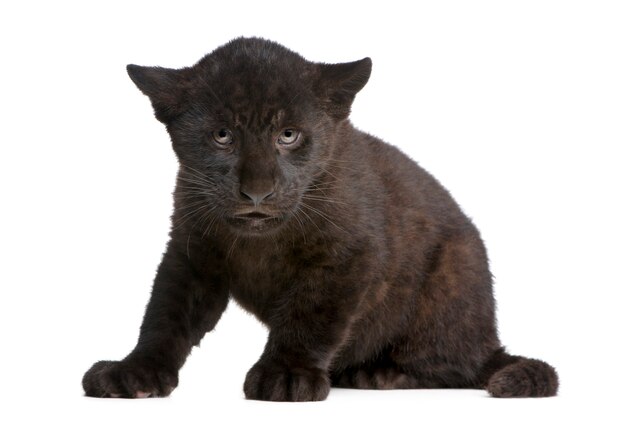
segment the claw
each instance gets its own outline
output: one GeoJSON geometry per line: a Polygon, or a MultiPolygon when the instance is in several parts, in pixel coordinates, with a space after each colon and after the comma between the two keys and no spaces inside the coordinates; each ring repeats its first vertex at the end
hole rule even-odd
{"type": "Polygon", "coordinates": [[[147,392],[137,391],[135,394],[135,398],[147,398],[151,396],[151,393],[147,392]]]}

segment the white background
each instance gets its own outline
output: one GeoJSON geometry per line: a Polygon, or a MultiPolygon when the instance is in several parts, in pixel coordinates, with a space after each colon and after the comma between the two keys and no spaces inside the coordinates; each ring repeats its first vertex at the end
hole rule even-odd
{"type": "Polygon", "coordinates": [[[626,15],[623,2],[588,1],[338,2],[194,2],[2,2],[0,9],[0,215],[0,313],[1,337],[0,422],[230,422],[242,419],[278,422],[357,422],[542,422],[580,418],[602,422],[625,421],[620,405],[624,390],[625,182],[623,145],[626,141],[626,15]],[[192,354],[180,375],[180,386],[169,399],[103,400],[82,397],[81,376],[95,360],[121,358],[133,347],[156,268],[167,239],[173,185],[177,164],[164,129],[153,117],[149,102],[134,86],[125,73],[126,63],[180,67],[190,65],[218,46],[239,35],[258,35],[278,41],[311,60],[331,62],[351,61],[370,55],[374,64],[370,82],[358,96],[353,111],[353,124],[400,147],[443,182],[483,232],[495,277],[501,338],[511,352],[547,360],[558,368],[562,384],[559,398],[534,400],[500,400],[487,397],[484,391],[432,390],[383,392],[332,390],[327,402],[311,404],[276,404],[245,401],[241,389],[245,373],[261,353],[267,332],[251,317],[232,303],[218,326],[192,354]]]}

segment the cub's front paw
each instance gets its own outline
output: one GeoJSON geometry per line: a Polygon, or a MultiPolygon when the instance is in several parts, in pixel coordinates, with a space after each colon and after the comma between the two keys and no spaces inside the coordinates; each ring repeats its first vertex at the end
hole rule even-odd
{"type": "Polygon", "coordinates": [[[112,397],[135,398],[158,397],[168,396],[178,384],[178,374],[167,371],[162,368],[146,362],[124,360],[122,361],[100,361],[94,364],[85,374],[82,381],[86,396],[95,397],[112,397]]]}
{"type": "Polygon", "coordinates": [[[330,381],[326,371],[316,368],[289,368],[274,361],[259,361],[248,371],[244,385],[244,392],[247,399],[274,401],[320,401],[327,398],[330,388],[330,381]]]}

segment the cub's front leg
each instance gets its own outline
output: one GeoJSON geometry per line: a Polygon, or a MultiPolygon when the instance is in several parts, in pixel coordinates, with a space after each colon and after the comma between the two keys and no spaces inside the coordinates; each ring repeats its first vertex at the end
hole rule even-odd
{"type": "Polygon", "coordinates": [[[244,385],[245,396],[249,399],[273,401],[319,401],[327,398],[330,388],[330,382],[328,369],[332,359],[348,336],[360,295],[353,285],[343,285],[327,277],[295,285],[279,302],[270,321],[270,333],[264,352],[259,360],[248,372],[244,385]]]}
{"type": "Polygon", "coordinates": [[[117,397],[136,398],[162,396],[168,396],[178,383],[178,372],[184,363],[193,346],[198,344],[204,334],[214,328],[228,302],[228,286],[216,276],[198,275],[194,270],[187,255],[176,248],[172,240],[158,270],[154,283],[151,298],[146,309],[137,345],[127,357],[119,361],[98,361],[85,374],[82,381],[85,394],[92,397],[117,397]]]}

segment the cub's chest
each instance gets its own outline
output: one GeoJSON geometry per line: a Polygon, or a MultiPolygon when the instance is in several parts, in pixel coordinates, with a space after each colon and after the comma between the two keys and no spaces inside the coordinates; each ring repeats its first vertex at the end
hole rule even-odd
{"type": "Polygon", "coordinates": [[[230,291],[233,298],[244,308],[255,315],[263,322],[267,322],[272,310],[288,293],[290,288],[301,278],[300,274],[305,271],[302,267],[298,267],[291,252],[281,252],[259,249],[247,249],[234,253],[227,261],[230,291]]]}

